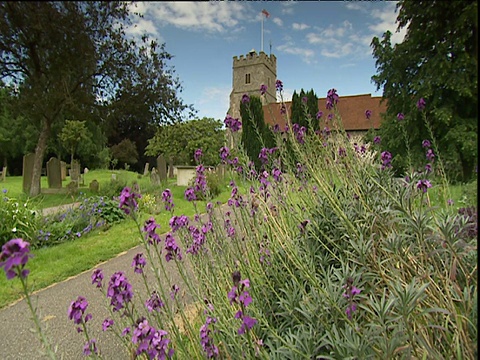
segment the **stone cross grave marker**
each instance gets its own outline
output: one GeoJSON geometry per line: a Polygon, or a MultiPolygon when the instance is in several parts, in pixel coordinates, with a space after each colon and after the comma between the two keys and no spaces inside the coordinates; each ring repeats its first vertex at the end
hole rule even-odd
{"type": "Polygon", "coordinates": [[[46,163],[47,175],[48,187],[51,188],[62,188],[61,169],[61,167],[60,160],[54,157],[53,157],[46,163]]]}
{"type": "Polygon", "coordinates": [[[148,161],[145,165],[143,174],[144,176],[148,175],[149,168],[149,164],[148,161]]]}

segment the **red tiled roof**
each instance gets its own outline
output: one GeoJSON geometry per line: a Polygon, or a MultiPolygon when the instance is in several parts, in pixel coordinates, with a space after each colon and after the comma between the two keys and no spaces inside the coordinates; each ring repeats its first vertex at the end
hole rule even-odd
{"type": "MultiPolygon", "coordinates": [[[[363,95],[340,96],[339,100],[337,104],[337,109],[342,119],[346,131],[366,131],[372,127],[378,129],[382,120],[381,114],[386,112],[386,101],[382,102],[382,97],[372,97],[371,94],[361,94],[363,95]],[[365,111],[369,109],[372,113],[370,120],[366,120],[365,111]]],[[[263,106],[265,123],[272,125],[279,124],[282,129],[285,125],[285,116],[280,114],[281,103],[271,103],[263,106]]],[[[326,98],[320,98],[318,101],[318,107],[323,113],[322,119],[325,120],[331,111],[326,109],[326,98]]],[[[291,102],[285,102],[286,107],[289,115],[291,112],[291,102]]],[[[321,128],[323,127],[321,123],[321,128]]]]}

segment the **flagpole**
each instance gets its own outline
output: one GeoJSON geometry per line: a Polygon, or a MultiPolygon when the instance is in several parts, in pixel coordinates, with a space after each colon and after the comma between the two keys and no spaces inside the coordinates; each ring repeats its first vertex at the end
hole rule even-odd
{"type": "Polygon", "coordinates": [[[263,12],[261,18],[262,18],[261,27],[261,51],[263,51],[263,24],[264,20],[262,19],[264,19],[263,12]]]}

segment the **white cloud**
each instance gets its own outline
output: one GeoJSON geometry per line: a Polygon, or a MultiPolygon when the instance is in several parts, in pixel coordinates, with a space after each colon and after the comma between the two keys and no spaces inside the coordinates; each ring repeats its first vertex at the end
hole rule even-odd
{"type": "Polygon", "coordinates": [[[231,91],[231,87],[221,86],[216,87],[205,87],[201,92],[201,97],[195,101],[194,106],[197,105],[202,109],[207,109],[198,114],[200,118],[205,116],[206,117],[211,117],[217,119],[223,120],[225,117],[230,105],[229,102],[229,96],[231,91]]]}
{"type": "Polygon", "coordinates": [[[286,1],[288,2],[282,2],[282,11],[281,9],[282,14],[286,15],[290,15],[294,13],[294,9],[295,3],[291,1],[286,1]]]}
{"type": "Polygon", "coordinates": [[[385,6],[382,10],[376,9],[371,12],[371,16],[373,20],[377,21],[369,26],[369,29],[375,34],[373,36],[382,37],[384,33],[388,30],[392,33],[392,44],[401,43],[405,37],[406,31],[406,27],[399,32],[397,30],[398,24],[396,24],[396,19],[398,14],[395,10],[396,3],[388,3],[389,6],[385,6]]]}
{"type": "Polygon", "coordinates": [[[271,20],[277,25],[281,27],[282,25],[283,27],[283,22],[280,18],[276,17],[271,20]]]}
{"type": "Polygon", "coordinates": [[[292,29],[295,30],[304,30],[309,28],[310,26],[306,24],[302,23],[293,23],[292,25],[292,29]]]}
{"type": "Polygon", "coordinates": [[[238,27],[245,21],[249,19],[249,15],[251,10],[250,6],[234,2],[142,2],[139,6],[137,10],[145,15],[145,18],[151,19],[158,24],[169,24],[179,28],[200,31],[205,31],[215,33],[229,31],[238,27]]]}
{"type": "Polygon", "coordinates": [[[277,46],[276,49],[282,52],[289,54],[295,55],[299,55],[303,61],[307,63],[311,63],[314,57],[315,53],[313,50],[307,48],[303,48],[295,46],[293,42],[289,41],[288,40],[285,44],[277,46]]]}

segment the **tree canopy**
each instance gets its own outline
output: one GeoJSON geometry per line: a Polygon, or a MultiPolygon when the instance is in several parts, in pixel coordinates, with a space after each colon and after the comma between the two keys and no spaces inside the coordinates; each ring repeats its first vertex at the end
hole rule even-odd
{"type": "MultiPolygon", "coordinates": [[[[144,141],[153,134],[152,125],[177,121],[188,108],[178,96],[181,90],[180,83],[167,63],[171,58],[163,46],[145,36],[139,41],[128,37],[125,30],[132,25],[131,3],[115,1],[109,2],[0,2],[0,75],[15,100],[11,115],[24,117],[35,128],[31,131],[36,134],[35,157],[30,195],[37,195],[42,164],[52,131],[58,131],[65,119],[80,119],[97,124],[106,134],[111,145],[116,144],[125,138],[144,136],[144,141]]],[[[139,147],[142,142],[132,139],[139,147]]]]}
{"type": "Polygon", "coordinates": [[[316,116],[319,110],[318,107],[318,98],[313,89],[307,92],[306,92],[302,88],[299,94],[295,90],[292,96],[291,113],[291,120],[292,124],[296,123],[307,128],[311,128],[314,130],[319,130],[319,123],[316,119],[316,116]]]}
{"type": "Polygon", "coordinates": [[[203,154],[202,159],[202,163],[207,166],[215,166],[220,162],[219,153],[219,149],[225,144],[225,130],[223,130],[223,123],[219,120],[205,117],[201,119],[196,119],[158,127],[154,137],[150,138],[145,152],[147,156],[157,156],[162,154],[173,163],[177,165],[195,165],[194,153],[198,149],[202,149],[203,154]]]}
{"type": "Polygon", "coordinates": [[[397,169],[406,168],[406,146],[400,135],[400,126],[405,126],[408,132],[414,165],[419,166],[425,163],[425,155],[421,145],[424,139],[436,142],[449,180],[466,181],[473,176],[478,157],[478,130],[477,126],[478,116],[478,35],[477,2],[472,0],[447,2],[436,0],[432,1],[400,0],[397,5],[398,14],[397,21],[399,30],[406,27],[407,33],[403,42],[392,46],[390,32],[386,32],[381,39],[375,37],[372,42],[373,55],[376,60],[377,74],[371,78],[379,90],[383,87],[383,96],[387,102],[387,113],[380,132],[383,147],[394,154],[394,164],[397,169]],[[421,97],[426,101],[426,109],[422,112],[418,111],[416,104],[421,97]],[[403,124],[397,120],[397,113],[404,114],[403,124]],[[434,133],[432,140],[429,128],[434,133]]]}

